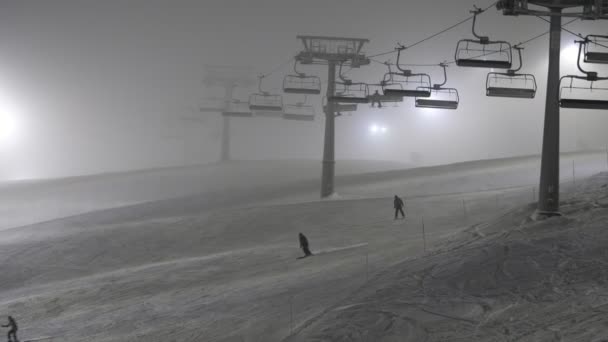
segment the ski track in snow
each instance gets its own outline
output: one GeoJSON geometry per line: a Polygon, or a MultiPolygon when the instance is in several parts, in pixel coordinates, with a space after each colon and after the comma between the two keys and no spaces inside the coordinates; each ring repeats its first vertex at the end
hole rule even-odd
{"type": "MultiPolygon", "coordinates": [[[[22,336],[57,336],[53,341],[136,341],[326,341],[454,341],[465,340],[498,341],[516,337],[533,341],[553,340],[556,328],[563,337],[566,293],[588,293],[596,308],[584,314],[589,324],[577,323],[582,342],[603,332],[601,315],[604,292],[602,283],[575,282],[576,290],[568,289],[568,277],[541,273],[551,258],[560,257],[556,267],[575,274],[575,266],[585,265],[584,270],[608,263],[601,254],[587,255],[583,260],[577,251],[591,242],[588,237],[563,243],[555,236],[543,236],[551,242],[538,244],[524,224],[532,189],[516,187],[532,183],[538,174],[533,163],[486,167],[471,174],[445,167],[445,172],[431,176],[395,172],[345,177],[339,200],[310,201],[295,193],[308,192],[308,186],[281,184],[280,189],[260,190],[235,205],[223,207],[217,203],[231,203],[228,196],[213,204],[195,197],[96,212],[3,231],[0,254],[3,271],[0,280],[0,312],[12,312],[20,323],[22,336]],[[551,286],[549,295],[511,285],[533,273],[551,286]],[[407,220],[392,221],[392,198],[393,193],[405,194],[407,220]],[[303,231],[309,237],[315,257],[298,260],[297,233],[303,231]],[[507,316],[524,317],[530,312],[538,313],[539,332],[531,332],[522,318],[506,324],[507,316]],[[427,242],[432,252],[422,260],[421,221],[424,216],[427,242]],[[542,257],[531,254],[531,246],[544,246],[542,257]],[[496,243],[499,238],[512,243],[496,243]],[[504,283],[508,292],[497,286],[504,283]]],[[[575,195],[564,202],[564,211],[573,217],[608,208],[607,199],[592,193],[578,199],[575,195]]],[[[599,177],[581,189],[591,191],[600,185],[599,177]]],[[[594,228],[597,217],[590,217],[585,229],[594,228]]],[[[543,227],[543,222],[525,224],[543,227]]],[[[231,196],[241,196],[237,189],[231,196]]]]}

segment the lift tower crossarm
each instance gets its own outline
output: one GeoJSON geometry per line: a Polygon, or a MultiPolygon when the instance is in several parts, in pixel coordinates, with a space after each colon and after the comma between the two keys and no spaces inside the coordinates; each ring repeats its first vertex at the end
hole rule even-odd
{"type": "Polygon", "coordinates": [[[589,20],[608,19],[608,4],[603,0],[500,0],[496,6],[498,10],[502,10],[504,15],[522,15],[545,16],[574,17],[589,20]],[[561,10],[559,11],[552,11],[551,9],[561,10]]]}

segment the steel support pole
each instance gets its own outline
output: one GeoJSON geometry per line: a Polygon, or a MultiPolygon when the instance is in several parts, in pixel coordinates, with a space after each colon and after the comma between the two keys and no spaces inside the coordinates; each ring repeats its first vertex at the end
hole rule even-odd
{"type": "Polygon", "coordinates": [[[334,96],[335,88],[335,78],[336,66],[334,61],[329,61],[328,64],[327,102],[325,116],[326,117],[325,124],[324,147],[323,153],[322,170],[321,198],[326,198],[334,193],[335,158],[335,118],[334,103],[328,100],[334,96]]]}
{"type": "MultiPolygon", "coordinates": [[[[226,116],[223,116],[222,136],[221,149],[221,155],[220,160],[225,163],[231,159],[230,152],[230,138],[231,140],[230,131],[230,117],[226,116]]],[[[231,101],[232,103],[235,86],[233,85],[228,85],[225,89],[224,101],[223,108],[224,111],[229,110],[230,105],[231,101]]]]}
{"type": "Polygon", "coordinates": [[[550,23],[550,39],[546,102],[544,124],[540,180],[538,210],[538,215],[548,216],[559,215],[559,197],[560,125],[559,91],[560,69],[561,21],[561,9],[550,9],[555,15],[551,16],[550,23]]]}

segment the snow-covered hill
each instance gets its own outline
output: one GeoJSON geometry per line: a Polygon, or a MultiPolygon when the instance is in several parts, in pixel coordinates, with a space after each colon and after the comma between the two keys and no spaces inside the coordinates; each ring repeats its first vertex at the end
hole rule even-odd
{"type": "MultiPolygon", "coordinates": [[[[168,206],[194,206],[194,210],[204,210],[212,208],[264,202],[275,203],[310,201],[318,200],[320,183],[321,163],[314,161],[239,161],[221,164],[88,176],[42,181],[30,181],[0,184],[0,230],[106,209],[123,207],[142,203],[181,198],[181,203],[168,206]]],[[[403,169],[404,165],[391,162],[363,161],[339,161],[336,165],[336,189],[343,198],[360,198],[381,197],[396,193],[414,196],[451,192],[462,192],[537,184],[540,162],[538,157],[518,157],[505,159],[465,162],[457,164],[409,169],[403,169]]],[[[567,180],[584,177],[606,170],[606,153],[576,153],[562,156],[562,179],[567,180]],[[576,170],[574,176],[572,172],[573,164],[576,170]]]]}
{"type": "Polygon", "coordinates": [[[472,226],[448,241],[442,242],[427,255],[393,266],[346,299],[335,304],[322,315],[309,320],[288,341],[535,341],[605,341],[608,334],[608,272],[606,268],[608,261],[608,173],[603,173],[587,182],[562,200],[563,217],[536,222],[529,220],[533,206],[521,206],[485,223],[472,226]]]}
{"type": "MultiPolygon", "coordinates": [[[[477,252],[466,253],[468,247],[487,242],[490,266],[499,255],[501,232],[511,232],[506,236],[513,239],[537,225],[570,222],[570,217],[533,224],[524,222],[535,194],[531,186],[537,178],[537,158],[523,158],[519,160],[479,162],[416,170],[378,172],[338,177],[339,200],[318,201],[318,179],[307,180],[271,177],[282,172],[263,170],[255,177],[240,172],[245,168],[234,168],[216,176],[239,180],[233,188],[211,183],[209,191],[104,209],[101,203],[118,203],[119,194],[143,194],[159,179],[152,176],[142,183],[120,179],[95,183],[54,185],[53,191],[39,191],[50,199],[72,193],[75,202],[100,189],[107,189],[107,198],[95,202],[94,211],[2,231],[0,238],[0,312],[13,314],[20,323],[22,337],[57,336],[53,341],[280,341],[292,333],[297,340],[306,340],[316,335],[329,341],[354,340],[343,332],[369,326],[375,335],[383,329],[393,334],[390,322],[372,315],[359,319],[361,299],[394,300],[402,274],[415,275],[417,265],[448,263],[433,276],[449,280],[456,271],[486,270],[477,252]],[[297,232],[306,233],[316,256],[298,261],[297,232]],[[392,194],[405,194],[407,219],[393,221],[392,194]],[[429,259],[420,259],[426,248],[438,247],[429,259]],[[352,315],[355,326],[344,327],[350,316],[340,316],[340,311],[352,315]],[[253,180],[265,177],[269,183],[256,184],[253,180]],[[411,263],[413,272],[400,272],[411,263]]],[[[601,215],[605,201],[597,193],[576,194],[565,202],[569,215],[601,215]]],[[[423,285],[440,294],[453,295],[453,289],[483,289],[493,283],[487,274],[477,282],[471,273],[472,284],[458,278],[445,289],[433,282],[423,285]]],[[[581,173],[606,167],[604,155],[584,155],[575,160],[581,173]]],[[[455,312],[438,312],[450,316],[477,314],[476,306],[454,306],[455,312]]],[[[491,325],[479,327],[488,336],[497,336],[491,325]]],[[[510,264],[499,271],[520,277],[510,264]]],[[[584,189],[603,189],[600,180],[584,189]]],[[[512,250],[530,251],[522,247],[513,242],[512,250]]],[[[513,280],[504,279],[511,293],[513,280]]],[[[404,329],[400,320],[395,320],[396,329],[404,329]]],[[[502,306],[495,302],[490,308],[499,310],[502,306]]],[[[27,213],[27,206],[23,206],[16,212],[27,213]]],[[[564,245],[589,241],[577,239],[564,245]]],[[[417,294],[409,284],[404,290],[417,294]]],[[[593,221],[599,216],[579,217],[593,221]]],[[[55,212],[65,216],[67,210],[55,212]]],[[[428,308],[442,310],[443,306],[428,308]]]]}

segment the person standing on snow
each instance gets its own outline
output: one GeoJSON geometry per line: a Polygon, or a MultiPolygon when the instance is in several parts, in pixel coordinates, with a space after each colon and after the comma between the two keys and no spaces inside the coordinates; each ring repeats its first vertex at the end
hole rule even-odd
{"type": "Polygon", "coordinates": [[[404,205],[404,201],[396,195],[395,194],[394,198],[395,220],[398,219],[398,214],[401,213],[403,219],[405,216],[403,209],[404,205]]]}
{"type": "Polygon", "coordinates": [[[7,333],[8,338],[8,342],[18,342],[17,335],[18,327],[16,322],[13,317],[9,315],[8,318],[8,324],[1,326],[4,327],[9,328],[8,335],[7,333]]]}
{"type": "Polygon", "coordinates": [[[304,235],[301,233],[299,233],[299,238],[300,246],[304,253],[305,253],[305,257],[311,256],[312,254],[309,249],[309,244],[308,240],[305,235],[304,235]]]}

